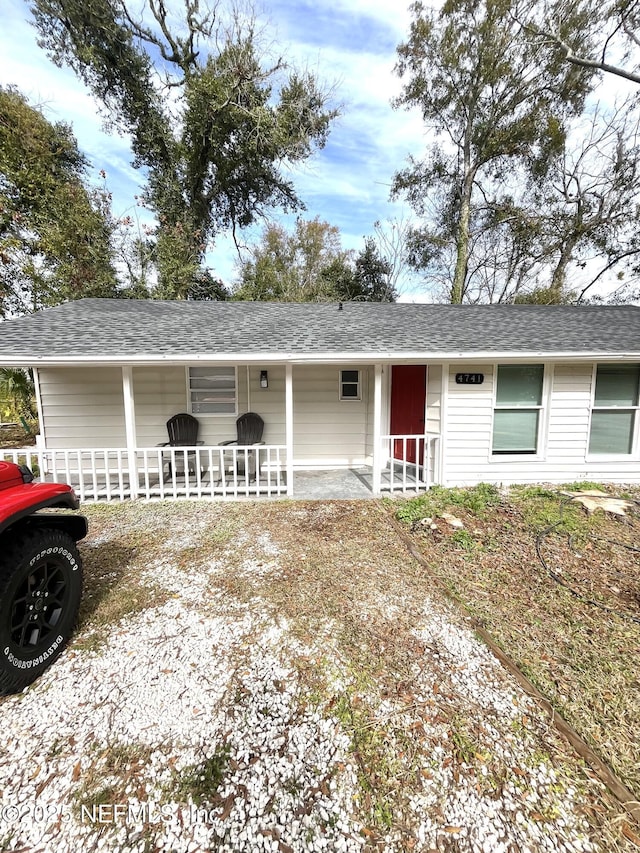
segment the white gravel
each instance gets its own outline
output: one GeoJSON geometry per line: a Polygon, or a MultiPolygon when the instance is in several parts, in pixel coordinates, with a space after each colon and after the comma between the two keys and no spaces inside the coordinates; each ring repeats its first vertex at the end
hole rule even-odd
{"type": "MultiPolygon", "coordinates": [[[[208,589],[208,574],[224,571],[224,560],[172,572],[169,555],[167,564],[152,563],[144,570],[172,594],[170,601],[119,622],[99,653],[72,646],[39,681],[22,694],[0,702],[0,849],[63,853],[90,850],[189,853],[196,851],[299,853],[372,849],[362,810],[367,798],[358,781],[358,765],[349,734],[333,716],[330,696],[351,682],[352,673],[335,657],[335,681],[328,681],[325,700],[310,701],[299,684],[294,661],[333,660],[329,630],[318,649],[303,648],[294,640],[288,626],[258,601],[243,604],[208,589]],[[199,805],[183,786],[184,780],[218,761],[224,770],[215,802],[199,805]]],[[[548,735],[539,711],[484,647],[440,608],[426,602],[413,636],[425,649],[414,669],[411,698],[364,697],[385,741],[386,756],[415,784],[399,795],[394,824],[377,850],[454,850],[482,853],[553,851],[583,853],[596,850],[581,812],[585,796],[565,768],[554,766],[543,746],[548,735]]],[[[263,577],[279,572],[279,545],[263,534],[234,570],[263,577]]],[[[175,551],[195,545],[193,535],[173,541],[175,551]]],[[[392,616],[397,603],[380,601],[380,611],[392,616]]]]}
{"type": "MultiPolygon", "coordinates": [[[[4,749],[0,765],[4,822],[0,823],[0,839],[13,832],[12,845],[36,846],[59,853],[89,848],[100,838],[108,838],[109,850],[141,850],[148,830],[140,820],[142,805],[149,813],[156,848],[182,852],[214,846],[221,851],[281,849],[273,844],[278,839],[298,850],[360,849],[361,844],[350,806],[356,779],[349,768],[348,737],[316,710],[302,710],[292,674],[279,658],[283,632],[270,626],[257,630],[251,613],[210,617],[187,607],[177,598],[122,623],[103,653],[68,653],[33,687],[20,696],[6,700],[1,707],[4,749]],[[148,755],[142,780],[136,780],[136,795],[116,798],[123,811],[116,817],[103,808],[104,824],[92,819],[99,812],[79,810],[77,777],[93,768],[98,780],[97,791],[118,782],[117,773],[112,780],[104,756],[124,745],[148,755]],[[175,774],[212,757],[224,745],[228,751],[230,769],[218,794],[229,807],[199,810],[193,802],[181,809],[170,793],[175,774]],[[237,648],[250,643],[240,672],[234,659],[237,648]],[[12,821],[14,807],[23,804],[24,820],[12,821]],[[36,819],[43,810],[47,817],[61,816],[61,821],[36,819]],[[345,769],[332,778],[339,762],[345,769]]],[[[91,802],[91,791],[83,793],[80,802],[91,802]]]]}

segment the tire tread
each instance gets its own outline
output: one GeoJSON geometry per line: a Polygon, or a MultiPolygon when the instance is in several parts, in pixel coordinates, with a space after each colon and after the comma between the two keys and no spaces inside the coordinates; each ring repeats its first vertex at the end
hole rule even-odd
{"type": "MultiPolygon", "coordinates": [[[[39,528],[27,529],[10,539],[9,543],[2,542],[9,547],[4,548],[0,560],[0,602],[18,566],[23,562],[27,553],[35,553],[43,547],[48,547],[52,544],[63,545],[72,553],[79,566],[79,601],[82,593],[82,561],[76,543],[68,533],[55,528],[39,528]]],[[[19,675],[0,669],[0,696],[18,692],[36,679],[50,664],[54,662],[66,646],[71,634],[77,623],[78,613],[77,609],[68,635],[43,668],[21,671],[19,675]]]]}

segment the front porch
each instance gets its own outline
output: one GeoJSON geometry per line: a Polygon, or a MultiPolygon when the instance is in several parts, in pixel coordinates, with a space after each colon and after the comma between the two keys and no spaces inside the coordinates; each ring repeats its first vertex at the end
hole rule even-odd
{"type": "Polygon", "coordinates": [[[199,499],[234,499],[287,497],[304,499],[357,498],[370,497],[385,493],[414,493],[427,490],[438,480],[439,435],[429,434],[410,436],[382,436],[371,464],[329,470],[297,467],[286,445],[161,447],[139,448],[129,451],[126,447],[114,448],[47,449],[35,447],[0,450],[0,459],[27,465],[40,480],[70,483],[82,502],[194,498],[199,499]]]}

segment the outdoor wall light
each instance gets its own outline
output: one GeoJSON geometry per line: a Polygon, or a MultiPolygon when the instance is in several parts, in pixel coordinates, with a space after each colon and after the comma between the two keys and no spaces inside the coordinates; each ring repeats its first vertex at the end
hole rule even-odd
{"type": "Polygon", "coordinates": [[[265,370],[261,370],[260,373],[260,387],[264,389],[268,388],[268,372],[265,370]]]}

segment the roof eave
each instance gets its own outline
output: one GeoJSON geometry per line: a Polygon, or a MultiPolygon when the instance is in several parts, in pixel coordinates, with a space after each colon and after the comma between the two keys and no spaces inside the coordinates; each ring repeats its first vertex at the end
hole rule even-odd
{"type": "Polygon", "coordinates": [[[48,356],[0,356],[0,367],[60,367],[83,366],[152,366],[161,364],[167,366],[185,366],[198,363],[285,364],[333,364],[356,363],[367,364],[469,362],[529,361],[533,359],[540,361],[633,361],[640,361],[640,351],[544,351],[540,350],[520,351],[485,351],[404,351],[301,353],[266,352],[252,353],[131,354],[125,352],[112,355],[92,356],[82,355],[48,356]]]}

